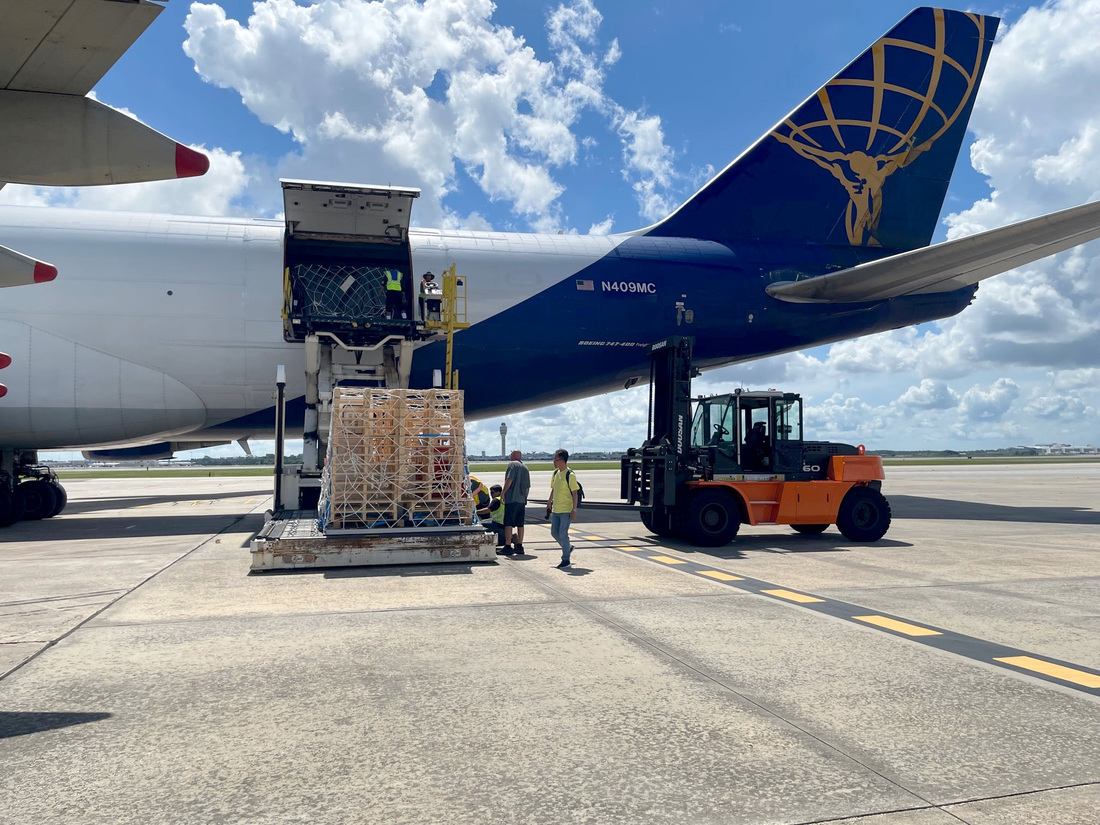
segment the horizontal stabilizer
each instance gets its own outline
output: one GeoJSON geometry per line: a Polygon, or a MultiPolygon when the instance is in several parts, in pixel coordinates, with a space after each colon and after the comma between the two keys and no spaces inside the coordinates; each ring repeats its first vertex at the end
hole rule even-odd
{"type": "Polygon", "coordinates": [[[188,148],[121,112],[89,98],[66,95],[0,90],[0,181],[43,186],[79,186],[142,182],[202,175],[209,169],[209,160],[205,155],[188,148]]]}
{"type": "Polygon", "coordinates": [[[823,302],[828,303],[877,301],[909,295],[950,292],[1100,237],[1100,201],[1088,204],[929,247],[897,255],[829,274],[797,281],[772,283],[765,290],[774,297],[788,302],[823,302]]]}
{"type": "Polygon", "coordinates": [[[35,259],[0,245],[0,287],[14,286],[51,281],[57,277],[57,270],[53,265],[35,259]]]}

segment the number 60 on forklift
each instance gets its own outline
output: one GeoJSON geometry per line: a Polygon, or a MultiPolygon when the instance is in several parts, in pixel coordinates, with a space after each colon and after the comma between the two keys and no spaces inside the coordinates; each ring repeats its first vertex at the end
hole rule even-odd
{"type": "Polygon", "coordinates": [[[631,448],[621,459],[621,495],[631,504],[639,503],[643,525],[659,536],[682,538],[704,547],[728,544],[742,525],[787,524],[800,534],[818,534],[834,524],[849,541],[875,542],[887,532],[891,519],[890,505],[880,492],[884,473],[880,456],[866,455],[862,446],[803,440],[801,396],[777,391],[734,393],[691,399],[691,338],[671,337],[651,346],[649,436],[641,448],[631,448]]]}

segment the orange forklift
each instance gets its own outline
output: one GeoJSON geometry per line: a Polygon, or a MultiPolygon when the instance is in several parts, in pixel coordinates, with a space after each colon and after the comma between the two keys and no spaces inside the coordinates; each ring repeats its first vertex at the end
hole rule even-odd
{"type": "Polygon", "coordinates": [[[892,510],[880,490],[884,475],[881,457],[865,454],[862,446],[803,440],[802,398],[794,393],[742,391],[707,397],[691,398],[691,378],[699,373],[691,365],[692,338],[674,336],[651,345],[649,436],[641,448],[632,448],[621,458],[621,494],[628,503],[640,505],[641,519],[646,528],[661,537],[681,538],[700,546],[716,547],[728,544],[742,525],[786,524],[802,534],[819,534],[834,524],[849,541],[872,542],[881,538],[889,528],[892,510]]]}

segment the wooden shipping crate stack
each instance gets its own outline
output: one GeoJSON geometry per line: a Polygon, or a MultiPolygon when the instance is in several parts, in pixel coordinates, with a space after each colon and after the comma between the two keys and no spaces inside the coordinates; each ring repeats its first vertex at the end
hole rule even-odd
{"type": "Polygon", "coordinates": [[[373,529],[469,525],[473,523],[473,504],[465,471],[462,393],[456,390],[407,390],[372,388],[335,388],[333,399],[333,417],[318,516],[323,529],[373,529]]]}

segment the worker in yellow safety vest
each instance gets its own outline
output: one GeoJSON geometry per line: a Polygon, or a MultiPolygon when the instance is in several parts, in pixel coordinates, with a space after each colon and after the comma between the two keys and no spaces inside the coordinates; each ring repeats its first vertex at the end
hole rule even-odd
{"type": "Polygon", "coordinates": [[[502,487],[494,484],[489,490],[490,496],[488,505],[484,507],[479,507],[477,511],[479,517],[487,529],[496,535],[496,548],[504,548],[504,527],[503,522],[505,509],[502,494],[502,487]]]}
{"type": "Polygon", "coordinates": [[[386,292],[386,318],[392,319],[399,316],[403,319],[407,318],[405,309],[404,294],[402,286],[403,274],[400,270],[391,268],[386,270],[385,288],[386,292]]]}
{"type": "Polygon", "coordinates": [[[488,487],[475,476],[469,475],[471,494],[475,504],[475,509],[479,511],[488,507],[490,502],[490,491],[488,487]]]}

